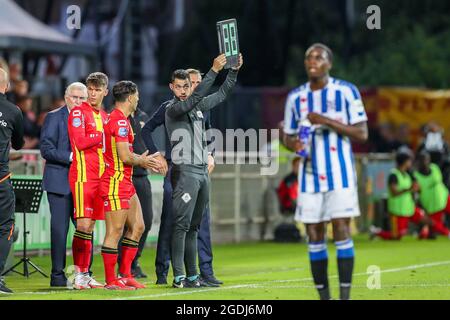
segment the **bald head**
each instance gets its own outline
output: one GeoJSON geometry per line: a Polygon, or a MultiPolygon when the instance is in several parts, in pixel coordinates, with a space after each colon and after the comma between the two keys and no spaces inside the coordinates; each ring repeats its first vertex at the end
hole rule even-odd
{"type": "Polygon", "coordinates": [[[4,93],[3,94],[7,91],[9,84],[9,78],[8,74],[4,69],[0,68],[0,93],[4,93]]]}

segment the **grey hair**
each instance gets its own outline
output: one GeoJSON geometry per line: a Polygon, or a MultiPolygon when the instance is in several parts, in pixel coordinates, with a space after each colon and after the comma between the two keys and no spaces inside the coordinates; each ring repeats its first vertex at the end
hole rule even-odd
{"type": "Polygon", "coordinates": [[[83,83],[79,82],[74,82],[67,87],[65,92],[65,96],[68,96],[71,90],[76,89],[78,89],[84,91],[87,97],[87,88],[83,83]]]}

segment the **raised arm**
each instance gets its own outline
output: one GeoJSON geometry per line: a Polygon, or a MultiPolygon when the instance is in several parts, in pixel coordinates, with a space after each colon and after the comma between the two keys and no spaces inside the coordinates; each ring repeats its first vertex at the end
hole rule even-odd
{"type": "Polygon", "coordinates": [[[205,112],[213,108],[221,103],[227,99],[235,85],[237,80],[238,71],[242,67],[243,63],[243,57],[240,53],[238,67],[230,69],[224,82],[220,87],[217,92],[213,93],[214,94],[209,95],[203,99],[200,109],[201,111],[205,112]]]}
{"type": "Polygon", "coordinates": [[[168,116],[172,118],[177,118],[191,111],[206,95],[213,84],[215,80],[218,73],[222,70],[226,63],[226,58],[224,54],[223,54],[214,59],[213,65],[203,80],[194,91],[190,97],[183,101],[176,100],[176,101],[168,106],[166,110],[168,116]]]}

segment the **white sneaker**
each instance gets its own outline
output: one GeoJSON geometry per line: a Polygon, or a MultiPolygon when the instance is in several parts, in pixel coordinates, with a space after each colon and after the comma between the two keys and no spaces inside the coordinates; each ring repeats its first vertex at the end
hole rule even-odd
{"type": "Polygon", "coordinates": [[[73,284],[73,289],[79,290],[90,289],[91,289],[91,286],[89,284],[90,278],[88,277],[86,277],[86,275],[82,273],[77,273],[74,279],[73,284]]]}
{"type": "Polygon", "coordinates": [[[104,286],[104,284],[102,284],[95,280],[96,279],[88,274],[85,274],[86,279],[87,277],[88,285],[91,286],[89,287],[94,289],[97,288],[103,288],[104,286]]]}

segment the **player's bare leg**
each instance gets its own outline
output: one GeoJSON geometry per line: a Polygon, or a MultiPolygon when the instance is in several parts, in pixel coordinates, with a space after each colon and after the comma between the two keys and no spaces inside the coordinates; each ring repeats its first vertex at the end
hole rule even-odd
{"type": "Polygon", "coordinates": [[[350,223],[352,219],[348,218],[332,219],[333,231],[333,235],[337,252],[337,259],[340,288],[340,300],[346,300],[350,299],[350,293],[354,263],[354,247],[351,235],[350,223]]]}
{"type": "Polygon", "coordinates": [[[105,288],[113,290],[134,290],[134,288],[127,286],[117,278],[115,269],[117,264],[118,254],[118,246],[125,224],[128,212],[128,210],[118,210],[116,211],[110,211],[105,213],[106,232],[102,250],[102,255],[104,263],[106,284],[105,288]]]}
{"type": "Polygon", "coordinates": [[[145,286],[134,279],[131,274],[131,268],[132,262],[136,256],[140,239],[145,229],[142,211],[139,199],[135,193],[130,200],[130,207],[127,214],[126,221],[127,231],[122,241],[122,254],[119,272],[125,284],[137,288],[145,288],[145,286]]]}
{"type": "Polygon", "coordinates": [[[322,222],[320,223],[306,224],[306,228],[308,239],[309,254],[311,270],[316,288],[317,289],[321,300],[330,300],[330,295],[328,281],[328,275],[327,271],[328,267],[328,260],[327,249],[325,240],[326,222],[322,222]]]}
{"type": "Polygon", "coordinates": [[[78,218],[76,221],[76,231],[73,238],[72,249],[76,275],[75,276],[73,284],[74,289],[78,289],[78,290],[94,288],[102,286],[94,281],[90,286],[92,278],[88,275],[92,252],[92,235],[96,221],[89,218],[78,218]]]}

